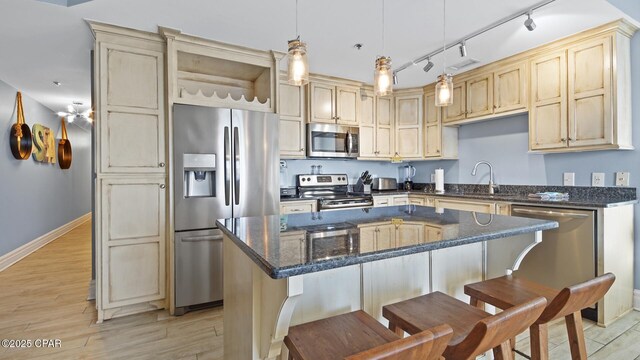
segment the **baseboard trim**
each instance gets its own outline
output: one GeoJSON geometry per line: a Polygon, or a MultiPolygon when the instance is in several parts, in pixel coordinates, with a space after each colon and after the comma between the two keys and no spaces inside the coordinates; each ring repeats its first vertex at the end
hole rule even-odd
{"type": "Polygon", "coordinates": [[[91,212],[90,212],[39,237],[0,257],[0,272],[5,270],[19,261],[47,244],[72,230],[86,222],[91,220],[91,212]]]}
{"type": "Polygon", "coordinates": [[[635,310],[640,311],[640,289],[634,289],[634,293],[633,306],[635,310]]]}
{"type": "Polygon", "coordinates": [[[95,300],[96,296],[95,279],[92,279],[90,282],[89,286],[87,299],[88,301],[95,300]]]}

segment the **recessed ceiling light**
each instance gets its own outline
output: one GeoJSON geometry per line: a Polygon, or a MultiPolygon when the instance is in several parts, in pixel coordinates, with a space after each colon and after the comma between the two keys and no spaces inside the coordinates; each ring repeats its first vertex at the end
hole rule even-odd
{"type": "Polygon", "coordinates": [[[357,43],[352,46],[357,50],[361,50],[364,45],[365,44],[359,43],[357,43]]]}
{"type": "Polygon", "coordinates": [[[53,83],[52,81],[53,85],[58,86],[58,87],[62,85],[62,83],[58,81],[53,81],[53,83]]]}

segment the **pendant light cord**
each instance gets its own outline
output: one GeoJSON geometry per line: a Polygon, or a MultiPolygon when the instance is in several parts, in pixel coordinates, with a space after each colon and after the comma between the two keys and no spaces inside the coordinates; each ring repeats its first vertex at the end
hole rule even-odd
{"type": "Polygon", "coordinates": [[[296,0],[295,13],[296,11],[295,16],[296,20],[295,21],[296,31],[296,35],[299,40],[300,34],[299,36],[298,25],[298,0],[296,0]]]}
{"type": "Polygon", "coordinates": [[[385,0],[382,0],[382,54],[380,55],[385,56],[385,0]]]}
{"type": "Polygon", "coordinates": [[[446,0],[443,0],[443,57],[444,55],[443,64],[443,74],[446,74],[446,0]]]}

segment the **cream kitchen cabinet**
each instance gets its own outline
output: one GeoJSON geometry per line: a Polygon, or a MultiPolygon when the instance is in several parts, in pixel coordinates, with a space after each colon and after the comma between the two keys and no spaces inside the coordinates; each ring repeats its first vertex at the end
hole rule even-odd
{"type": "Polygon", "coordinates": [[[489,115],[493,114],[494,106],[493,72],[478,75],[467,80],[466,83],[466,118],[472,118],[489,115]]]}
{"type": "Polygon", "coordinates": [[[458,159],[458,127],[446,127],[442,126],[442,108],[435,106],[435,91],[432,86],[425,87],[424,104],[424,130],[425,136],[424,159],[458,159]],[[429,91],[426,90],[428,87],[429,91]]]}
{"type": "Polygon", "coordinates": [[[309,118],[310,122],[314,122],[340,124],[354,126],[358,126],[359,120],[360,94],[359,88],[355,87],[345,86],[322,82],[310,82],[309,87],[309,118]]]}
{"type": "Polygon", "coordinates": [[[466,106],[467,106],[466,93],[467,89],[466,86],[466,82],[454,79],[454,83],[452,95],[453,97],[453,104],[443,107],[442,123],[449,123],[465,119],[467,111],[466,106]]]}
{"type": "Polygon", "coordinates": [[[496,209],[495,202],[476,201],[474,200],[462,199],[436,198],[434,205],[437,208],[442,208],[447,209],[467,211],[479,213],[496,214],[496,209]]]}
{"type": "Polygon", "coordinates": [[[493,98],[494,104],[494,112],[496,115],[508,112],[527,109],[528,105],[528,81],[529,75],[527,71],[527,63],[523,61],[512,65],[507,65],[497,68],[493,74],[494,79],[493,84],[494,94],[493,98]]]}
{"type": "Polygon", "coordinates": [[[408,197],[409,204],[412,205],[425,206],[426,204],[426,197],[421,195],[418,195],[410,194],[408,197]]]}
{"type": "Polygon", "coordinates": [[[360,116],[360,154],[359,158],[364,159],[388,159],[392,157],[393,141],[393,98],[389,97],[375,97],[371,91],[366,91],[361,95],[360,116]]]}
{"type": "Polygon", "coordinates": [[[360,227],[360,252],[363,253],[388,249],[396,246],[396,229],[395,225],[385,222],[383,223],[370,224],[360,227]]]}
{"type": "Polygon", "coordinates": [[[393,206],[396,206],[409,205],[409,199],[407,195],[403,195],[399,196],[394,196],[393,199],[393,203],[392,201],[393,206]]]}
{"type": "Polygon", "coordinates": [[[422,91],[418,92],[404,93],[399,92],[395,97],[395,114],[396,128],[395,151],[399,156],[405,159],[421,159],[423,156],[423,104],[423,95],[422,91]]]}
{"type": "Polygon", "coordinates": [[[167,215],[167,171],[165,71],[165,43],[159,35],[97,23],[89,23],[95,36],[94,79],[96,138],[96,152],[94,160],[96,165],[95,219],[94,225],[96,256],[96,306],[98,313],[98,322],[115,317],[167,307],[166,285],[167,215]]]}
{"type": "Polygon", "coordinates": [[[373,199],[374,207],[382,207],[393,206],[393,198],[390,196],[374,196],[373,199]]]}
{"type": "Polygon", "coordinates": [[[530,150],[557,152],[614,149],[632,149],[631,128],[629,68],[630,60],[630,36],[635,32],[621,27],[616,30],[603,35],[578,41],[563,49],[539,56],[531,61],[531,105],[530,128],[530,150]]]}
{"type": "Polygon", "coordinates": [[[301,213],[309,213],[317,211],[317,201],[313,200],[295,200],[291,201],[280,202],[280,213],[281,215],[301,213]]]}
{"type": "Polygon", "coordinates": [[[120,316],[139,311],[141,304],[146,308],[164,308],[165,290],[166,206],[166,186],[164,177],[156,177],[104,178],[98,181],[100,192],[100,207],[98,213],[101,218],[99,232],[101,240],[100,253],[100,289],[99,294],[103,319],[120,316]]]}
{"type": "Polygon", "coordinates": [[[280,128],[279,132],[280,158],[306,158],[306,153],[305,149],[306,143],[306,119],[307,115],[306,108],[306,87],[290,85],[281,79],[279,86],[279,94],[278,113],[280,116],[280,128]]]}
{"type": "Polygon", "coordinates": [[[469,299],[464,293],[464,285],[483,280],[483,261],[484,253],[483,242],[436,250],[431,251],[432,271],[432,287],[433,291],[440,291],[468,303],[469,299]]]}
{"type": "Polygon", "coordinates": [[[421,244],[425,242],[425,229],[423,223],[413,223],[405,221],[402,224],[396,225],[396,245],[400,247],[405,246],[421,244]]]}

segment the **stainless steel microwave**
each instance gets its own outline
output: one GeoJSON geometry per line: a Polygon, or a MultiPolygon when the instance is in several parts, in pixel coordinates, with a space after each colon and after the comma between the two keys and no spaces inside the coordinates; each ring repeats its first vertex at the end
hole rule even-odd
{"type": "Polygon", "coordinates": [[[326,124],[312,123],[307,125],[307,156],[315,158],[357,158],[359,155],[359,128],[332,124],[326,124]]]}

